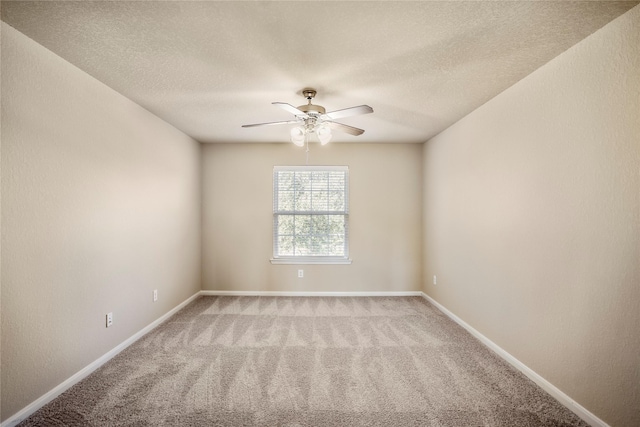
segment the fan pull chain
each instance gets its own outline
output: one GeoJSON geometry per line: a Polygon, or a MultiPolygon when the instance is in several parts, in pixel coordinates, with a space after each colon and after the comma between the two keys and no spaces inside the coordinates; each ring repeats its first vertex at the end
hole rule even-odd
{"type": "Polygon", "coordinates": [[[308,167],[309,161],[309,141],[308,134],[305,133],[306,151],[306,164],[308,167]]]}

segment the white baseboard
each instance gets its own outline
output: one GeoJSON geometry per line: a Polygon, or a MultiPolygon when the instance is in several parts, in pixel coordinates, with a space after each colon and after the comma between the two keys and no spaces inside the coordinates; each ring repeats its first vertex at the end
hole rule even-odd
{"type": "Polygon", "coordinates": [[[548,381],[489,339],[468,324],[425,293],[421,293],[422,296],[447,316],[465,329],[472,335],[510,364],[534,382],[549,394],[587,423],[594,427],[610,427],[609,425],[572,399],[567,395],[548,381]]]}
{"type": "Polygon", "coordinates": [[[200,295],[207,296],[282,296],[286,297],[305,296],[334,297],[357,297],[386,296],[390,297],[405,296],[420,296],[424,294],[420,291],[376,292],[330,292],[284,291],[220,291],[205,290],[200,291],[200,295]]]}
{"type": "Polygon", "coordinates": [[[197,293],[192,296],[123,342],[51,390],[0,424],[0,427],[13,427],[23,421],[35,412],[71,387],[76,384],[96,370],[143,336],[165,321],[175,313],[198,297],[200,293],[197,293]]]}

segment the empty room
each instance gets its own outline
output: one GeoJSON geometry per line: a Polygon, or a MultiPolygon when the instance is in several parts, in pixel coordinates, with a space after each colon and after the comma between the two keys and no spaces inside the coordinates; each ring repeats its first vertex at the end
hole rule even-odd
{"type": "Polygon", "coordinates": [[[640,427],[640,6],[638,1],[364,1],[1,1],[1,159],[0,426],[587,426],[640,427]]]}

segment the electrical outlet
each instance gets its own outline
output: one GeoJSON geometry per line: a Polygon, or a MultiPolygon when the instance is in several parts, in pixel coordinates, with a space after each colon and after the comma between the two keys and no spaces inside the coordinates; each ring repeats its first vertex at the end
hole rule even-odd
{"type": "Polygon", "coordinates": [[[113,313],[111,312],[106,314],[106,327],[108,327],[112,326],[113,322],[113,313]]]}
{"type": "Polygon", "coordinates": [[[436,275],[433,275],[433,284],[436,285],[437,283],[437,279],[436,275]]]}
{"type": "Polygon", "coordinates": [[[300,269],[298,271],[298,278],[303,278],[304,276],[304,270],[300,269]]]}
{"type": "Polygon", "coordinates": [[[155,290],[153,292],[153,302],[156,302],[158,298],[158,292],[159,291],[155,290]]]}

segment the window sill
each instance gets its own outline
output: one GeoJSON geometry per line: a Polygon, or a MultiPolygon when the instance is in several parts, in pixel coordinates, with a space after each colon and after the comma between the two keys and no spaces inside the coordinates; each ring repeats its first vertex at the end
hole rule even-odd
{"type": "Polygon", "coordinates": [[[319,257],[315,258],[274,258],[270,259],[271,264],[326,264],[345,265],[353,263],[351,259],[341,258],[319,257]]]}

